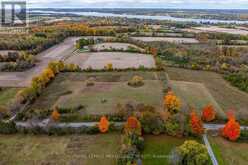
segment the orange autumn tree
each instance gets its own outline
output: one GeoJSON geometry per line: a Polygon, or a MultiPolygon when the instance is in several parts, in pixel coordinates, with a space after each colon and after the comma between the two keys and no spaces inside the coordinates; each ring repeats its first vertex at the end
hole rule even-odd
{"type": "Polygon", "coordinates": [[[211,105],[207,105],[207,106],[203,108],[202,115],[202,120],[208,122],[213,121],[215,119],[216,115],[216,113],[213,106],[211,105]]]}
{"type": "Polygon", "coordinates": [[[171,114],[175,114],[179,112],[181,105],[181,103],[178,97],[174,95],[175,94],[171,91],[170,90],[164,98],[164,104],[166,108],[171,114]]]}
{"type": "Polygon", "coordinates": [[[108,119],[104,116],[102,117],[101,117],[98,127],[101,133],[106,133],[109,129],[109,123],[108,119]]]}
{"type": "Polygon", "coordinates": [[[232,141],[236,141],[240,136],[240,125],[236,120],[234,116],[235,115],[230,115],[229,113],[228,117],[229,119],[227,123],[223,129],[222,130],[222,136],[232,141]]]}
{"type": "Polygon", "coordinates": [[[136,117],[132,116],[128,118],[126,123],[125,124],[124,128],[126,134],[136,133],[137,135],[141,135],[141,125],[139,121],[136,117]]]}
{"type": "Polygon", "coordinates": [[[154,57],[157,56],[158,53],[157,49],[152,47],[151,49],[150,47],[150,51],[151,53],[154,57]]]}
{"type": "Polygon", "coordinates": [[[191,129],[194,134],[199,135],[203,134],[204,132],[203,124],[200,118],[200,116],[199,118],[195,111],[192,111],[190,115],[190,121],[191,129]]]}
{"type": "Polygon", "coordinates": [[[56,106],[53,111],[51,116],[54,121],[58,121],[60,117],[60,112],[59,114],[58,109],[56,106]]]}

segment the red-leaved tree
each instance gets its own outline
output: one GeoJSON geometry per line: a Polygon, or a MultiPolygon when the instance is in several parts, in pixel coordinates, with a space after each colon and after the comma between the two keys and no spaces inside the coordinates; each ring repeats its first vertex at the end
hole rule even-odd
{"type": "Polygon", "coordinates": [[[216,113],[213,106],[211,105],[207,105],[207,106],[203,108],[202,115],[202,120],[208,122],[213,121],[215,119],[216,115],[216,113]]]}
{"type": "Polygon", "coordinates": [[[203,124],[199,116],[193,111],[192,111],[190,115],[190,122],[192,133],[196,134],[197,135],[202,135],[204,132],[203,124]]]}
{"type": "Polygon", "coordinates": [[[132,116],[128,118],[126,123],[124,127],[125,128],[125,132],[126,134],[135,133],[138,135],[141,135],[141,125],[139,121],[136,117],[132,116]]]}
{"type": "Polygon", "coordinates": [[[233,115],[228,115],[229,119],[229,120],[225,126],[222,130],[222,136],[232,141],[236,141],[240,136],[240,124],[238,123],[233,115]]]}
{"type": "Polygon", "coordinates": [[[106,133],[108,131],[109,127],[109,123],[108,119],[104,116],[102,117],[101,117],[98,127],[101,133],[106,133]]]}

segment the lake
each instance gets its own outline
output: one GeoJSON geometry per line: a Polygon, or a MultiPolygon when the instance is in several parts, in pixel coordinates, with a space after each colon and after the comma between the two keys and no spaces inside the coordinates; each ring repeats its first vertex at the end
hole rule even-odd
{"type": "Polygon", "coordinates": [[[203,19],[185,18],[181,18],[173,17],[168,15],[164,16],[159,16],[141,15],[123,14],[106,13],[100,12],[67,12],[59,11],[37,10],[33,9],[32,11],[31,9],[31,13],[37,13],[45,15],[58,14],[70,14],[82,16],[86,16],[105,17],[111,17],[130,18],[142,19],[159,20],[164,20],[173,21],[186,22],[205,23],[217,24],[219,23],[232,24],[236,23],[237,24],[247,24],[248,22],[248,21],[229,20],[225,20],[209,19],[203,19]]]}

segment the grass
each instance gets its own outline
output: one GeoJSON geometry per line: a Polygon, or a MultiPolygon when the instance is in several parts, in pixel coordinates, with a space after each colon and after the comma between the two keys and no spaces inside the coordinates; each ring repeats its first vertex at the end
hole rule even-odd
{"type": "Polygon", "coordinates": [[[186,139],[182,138],[171,137],[169,136],[164,135],[156,136],[148,135],[150,136],[145,136],[145,149],[143,153],[144,157],[143,161],[144,165],[169,165],[168,158],[169,155],[172,150],[173,149],[183,144],[186,139]]]}
{"type": "Polygon", "coordinates": [[[20,89],[18,88],[5,88],[1,90],[0,91],[0,107],[7,108],[11,102],[15,97],[15,96],[20,89]]]}
{"type": "Polygon", "coordinates": [[[56,105],[60,107],[76,107],[79,105],[85,106],[84,112],[88,114],[106,114],[115,112],[115,108],[118,103],[125,104],[130,102],[141,103],[152,105],[159,109],[162,109],[163,89],[161,81],[156,80],[156,74],[152,72],[148,73],[142,74],[144,72],[137,72],[136,74],[128,73],[88,73],[66,74],[57,77],[53,83],[49,85],[49,86],[31,107],[33,109],[48,108],[48,109],[56,105]],[[142,75],[144,78],[145,85],[138,88],[134,88],[127,85],[127,81],[134,75],[142,75]],[[95,85],[88,87],[85,82],[89,77],[95,77],[95,85]]]}
{"type": "Polygon", "coordinates": [[[223,79],[222,75],[216,73],[204,71],[196,71],[184,69],[176,68],[167,68],[167,72],[171,80],[192,82],[201,83],[205,86],[216,101],[223,110],[225,112],[229,111],[231,109],[235,111],[238,116],[239,117],[243,117],[248,116],[248,94],[244,92],[243,92],[236,88],[231,86],[228,82],[223,79]]]}
{"type": "Polygon", "coordinates": [[[246,143],[237,143],[228,141],[225,139],[221,137],[213,137],[209,136],[209,139],[213,150],[215,155],[217,158],[219,165],[246,165],[248,161],[248,156],[247,158],[248,152],[248,144],[246,143]]]}
{"type": "Polygon", "coordinates": [[[114,134],[102,134],[100,135],[87,135],[52,137],[54,136],[42,136],[20,135],[12,135],[10,136],[0,135],[0,164],[16,164],[20,165],[33,164],[81,164],[94,165],[98,164],[105,165],[116,165],[116,159],[106,157],[109,155],[115,155],[118,153],[120,146],[120,135],[114,134]],[[97,156],[99,157],[92,157],[97,156]]]}
{"type": "Polygon", "coordinates": [[[109,83],[97,82],[94,86],[90,87],[84,87],[82,84],[80,89],[80,85],[83,82],[77,82],[80,84],[72,83],[70,84],[75,87],[72,94],[68,95],[62,97],[56,102],[59,107],[75,107],[81,104],[82,105],[86,106],[86,114],[106,114],[115,112],[115,107],[117,103],[125,104],[131,102],[141,103],[151,105],[155,107],[160,109],[162,106],[162,88],[160,82],[154,80],[150,81],[146,80],[144,86],[138,88],[134,88],[127,85],[127,82],[121,82],[109,83]],[[102,100],[106,100],[106,102],[102,104],[102,100]]]}
{"type": "Polygon", "coordinates": [[[201,115],[203,107],[204,107],[209,104],[213,105],[216,111],[217,111],[217,115],[221,117],[219,118],[225,118],[225,114],[220,107],[208,90],[204,85],[200,83],[196,83],[179,81],[172,81],[172,88],[173,90],[180,99],[183,100],[184,107],[188,106],[195,107],[199,115],[201,115]]]}

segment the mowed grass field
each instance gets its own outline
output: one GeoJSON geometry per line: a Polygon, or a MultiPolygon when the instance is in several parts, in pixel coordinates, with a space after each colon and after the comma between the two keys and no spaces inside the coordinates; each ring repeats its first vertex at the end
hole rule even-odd
{"type": "Polygon", "coordinates": [[[100,134],[98,135],[84,135],[62,136],[58,137],[54,136],[43,136],[21,135],[0,135],[0,164],[8,164],[29,165],[33,164],[37,165],[42,164],[66,164],[89,165],[116,165],[116,159],[112,157],[118,153],[121,146],[120,137],[122,135],[114,134],[100,134]]]}
{"type": "Polygon", "coordinates": [[[222,118],[225,118],[225,114],[222,109],[218,104],[205,86],[201,83],[197,83],[180,81],[171,81],[172,89],[181,100],[184,108],[185,106],[187,110],[187,107],[194,107],[196,111],[200,116],[201,114],[203,106],[204,107],[207,105],[211,104],[215,109],[217,111],[217,115],[222,118]]]}
{"type": "Polygon", "coordinates": [[[84,111],[88,114],[105,114],[114,113],[117,103],[126,104],[130,102],[137,103],[141,103],[154,106],[159,110],[163,108],[162,104],[163,96],[163,91],[162,82],[156,78],[156,72],[135,72],[133,73],[123,72],[121,73],[73,73],[71,74],[67,73],[59,75],[48,87],[32,106],[32,109],[46,108],[48,109],[54,106],[62,107],[66,108],[75,107],[82,105],[85,107],[84,111]],[[138,75],[144,77],[144,86],[136,88],[127,85],[127,81],[132,78],[133,75],[138,75]],[[90,78],[95,78],[95,86],[87,86],[85,81],[90,78]]]}
{"type": "Polygon", "coordinates": [[[209,139],[213,150],[215,155],[217,158],[219,165],[247,165],[248,159],[248,143],[241,143],[231,142],[221,137],[213,137],[209,136],[209,139]]]}
{"type": "Polygon", "coordinates": [[[169,155],[173,149],[183,144],[186,139],[184,138],[179,138],[163,135],[155,136],[151,135],[147,135],[146,137],[145,135],[145,149],[143,153],[144,158],[143,161],[144,165],[169,165],[169,158],[168,160],[169,155]]]}
{"type": "MultiPolygon", "coordinates": [[[[241,117],[240,118],[248,116],[248,94],[243,92],[232,86],[226,81],[223,79],[222,75],[216,73],[204,71],[197,71],[184,69],[176,68],[172,68],[168,67],[166,72],[168,73],[170,79],[174,81],[181,81],[188,82],[199,83],[203,84],[218,104],[222,109],[225,112],[232,110],[237,114],[237,117],[241,117]]],[[[189,93],[186,95],[191,95],[191,91],[192,92],[198,87],[192,86],[191,89],[186,89],[189,93]]]]}

